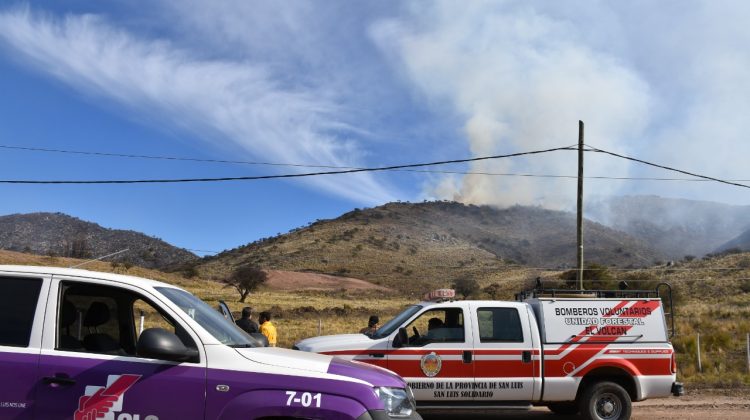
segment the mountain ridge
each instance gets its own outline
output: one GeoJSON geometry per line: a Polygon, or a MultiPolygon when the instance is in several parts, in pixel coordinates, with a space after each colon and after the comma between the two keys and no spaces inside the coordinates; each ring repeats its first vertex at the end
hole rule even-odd
{"type": "Polygon", "coordinates": [[[174,246],[160,239],[131,230],[111,229],[62,213],[36,212],[38,213],[15,214],[0,216],[0,249],[38,254],[82,258],[94,258],[128,249],[128,252],[113,256],[107,260],[150,268],[164,269],[198,259],[196,255],[188,251],[174,246]]]}

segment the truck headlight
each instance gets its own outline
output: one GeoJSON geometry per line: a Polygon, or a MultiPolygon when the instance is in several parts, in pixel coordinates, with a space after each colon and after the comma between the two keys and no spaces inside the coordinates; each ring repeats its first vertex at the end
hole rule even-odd
{"type": "Polygon", "coordinates": [[[413,395],[408,387],[406,389],[402,388],[380,387],[374,389],[376,394],[383,403],[387,414],[391,417],[410,417],[415,410],[415,403],[413,395]]]}

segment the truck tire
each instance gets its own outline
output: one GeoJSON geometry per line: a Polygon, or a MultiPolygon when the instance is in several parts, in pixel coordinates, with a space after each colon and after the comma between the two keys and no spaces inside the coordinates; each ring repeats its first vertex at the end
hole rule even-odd
{"type": "Polygon", "coordinates": [[[554,413],[560,415],[564,415],[568,416],[578,414],[579,408],[575,402],[558,402],[554,403],[549,403],[548,408],[554,413]]]}
{"type": "Polygon", "coordinates": [[[582,418],[586,420],[626,420],[630,419],[632,411],[632,406],[630,397],[626,390],[618,384],[611,382],[604,381],[593,383],[585,388],[579,398],[578,407],[582,418]]]}

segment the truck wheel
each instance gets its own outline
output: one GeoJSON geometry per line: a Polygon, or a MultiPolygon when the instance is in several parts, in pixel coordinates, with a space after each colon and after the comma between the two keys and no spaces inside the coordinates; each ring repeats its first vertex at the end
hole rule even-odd
{"type": "Polygon", "coordinates": [[[579,409],[577,405],[573,402],[558,402],[556,403],[552,403],[548,404],[548,408],[554,413],[560,415],[574,415],[578,413],[579,409]]]}
{"type": "Polygon", "coordinates": [[[618,384],[611,382],[596,382],[587,387],[583,392],[578,402],[581,415],[583,419],[590,420],[626,420],[630,419],[632,411],[632,406],[629,394],[618,384]]]}

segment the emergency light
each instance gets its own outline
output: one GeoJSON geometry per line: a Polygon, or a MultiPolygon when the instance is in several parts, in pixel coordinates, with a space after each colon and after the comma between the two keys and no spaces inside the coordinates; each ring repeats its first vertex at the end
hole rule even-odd
{"type": "Polygon", "coordinates": [[[455,289],[438,289],[428,293],[424,295],[424,300],[429,301],[435,301],[445,299],[451,299],[455,298],[455,289]]]}

